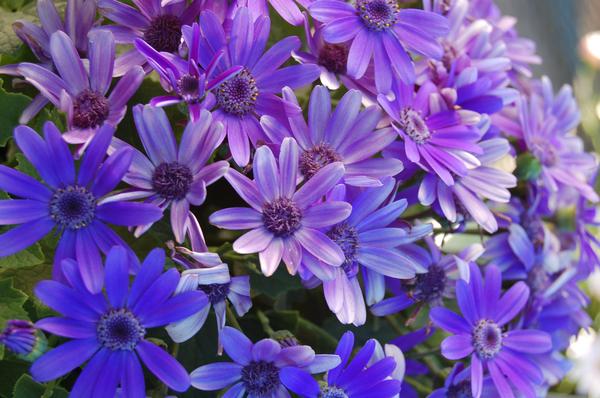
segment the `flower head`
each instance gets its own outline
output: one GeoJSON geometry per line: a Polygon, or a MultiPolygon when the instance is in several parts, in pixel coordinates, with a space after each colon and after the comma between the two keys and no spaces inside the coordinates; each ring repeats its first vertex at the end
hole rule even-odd
{"type": "Polygon", "coordinates": [[[114,129],[107,125],[101,128],[91,141],[84,154],[77,174],[74,161],[67,144],[54,124],[47,122],[44,126],[44,140],[30,127],[22,126],[15,128],[15,142],[43,179],[45,185],[22,172],[0,165],[0,188],[20,199],[0,200],[0,206],[3,210],[1,223],[5,225],[20,225],[0,235],[0,256],[10,255],[26,248],[42,238],[55,228],[61,237],[54,258],[54,276],[60,278],[62,273],[60,267],[61,260],[67,258],[77,258],[84,284],[95,293],[101,290],[103,272],[99,252],[107,253],[113,245],[127,246],[125,242],[104,223],[127,226],[141,225],[157,221],[163,215],[158,207],[152,204],[129,202],[109,198],[111,192],[121,181],[131,163],[133,154],[131,150],[122,148],[104,160],[114,129]]]}
{"type": "Polygon", "coordinates": [[[478,265],[471,264],[470,281],[458,280],[456,289],[457,299],[462,316],[442,307],[431,309],[430,317],[435,325],[453,334],[445,339],[441,345],[442,353],[447,359],[457,360],[471,355],[471,387],[473,396],[479,398],[482,393],[485,369],[487,369],[499,394],[508,397],[513,397],[512,385],[525,396],[535,396],[534,388],[543,378],[540,369],[532,364],[530,358],[532,354],[542,354],[550,352],[552,348],[552,341],[547,333],[532,329],[508,329],[507,324],[515,318],[524,308],[529,296],[529,288],[522,282],[518,282],[501,296],[501,274],[496,266],[488,266],[484,283],[478,265]]]}
{"type": "Polygon", "coordinates": [[[191,372],[192,384],[195,388],[206,391],[214,391],[229,387],[228,394],[235,394],[241,397],[253,397],[288,396],[288,388],[304,397],[315,397],[318,393],[318,386],[310,373],[321,373],[329,370],[340,364],[338,355],[315,355],[313,349],[305,345],[296,345],[288,347],[283,347],[276,341],[272,339],[263,339],[254,344],[241,332],[230,327],[225,327],[221,333],[221,339],[226,353],[234,362],[219,362],[202,366],[191,372]]]}
{"type": "Polygon", "coordinates": [[[177,285],[179,274],[172,268],[163,273],[164,261],[164,252],[157,249],[151,252],[143,262],[132,284],[129,284],[129,261],[125,249],[114,246],[107,255],[105,282],[106,295],[90,293],[86,288],[79,272],[80,267],[72,260],[65,260],[62,267],[69,285],[54,281],[42,281],[35,288],[36,297],[63,316],[42,319],[36,324],[40,329],[72,340],[44,354],[31,366],[31,373],[36,380],[43,382],[55,379],[66,374],[89,360],[71,391],[72,396],[114,396],[119,385],[125,397],[145,397],[144,378],[140,360],[164,383],[176,391],[184,391],[189,387],[190,379],[185,369],[166,352],[145,338],[148,329],[163,326],[191,315],[195,308],[207,300],[205,295],[194,291],[171,297],[177,285]]]}
{"type": "MultiPolygon", "coordinates": [[[[163,209],[170,208],[171,224],[176,241],[182,243],[185,237],[187,219],[191,205],[200,206],[206,198],[206,187],[213,183],[223,176],[230,165],[225,161],[219,161],[207,164],[213,153],[225,138],[221,123],[213,124],[212,114],[204,109],[200,112],[198,120],[189,122],[184,131],[178,148],[171,125],[163,109],[147,105],[134,107],[133,114],[138,133],[148,157],[120,140],[114,139],[111,146],[111,151],[129,148],[134,154],[131,166],[123,179],[134,188],[119,196],[129,198],[143,198],[163,209]]],[[[152,223],[139,225],[134,233],[138,236],[149,229],[152,223]]]]}
{"type": "Polygon", "coordinates": [[[339,266],[344,260],[344,253],[332,240],[320,230],[343,220],[350,214],[350,205],[343,201],[320,201],[343,176],[345,167],[339,162],[334,162],[322,168],[298,189],[297,184],[299,173],[299,149],[294,138],[285,138],[281,146],[278,164],[271,150],[266,145],[257,149],[253,164],[254,182],[231,168],[225,177],[241,197],[249,203],[252,208],[232,208],[220,210],[211,215],[209,221],[218,227],[236,230],[252,229],[234,242],[233,247],[236,252],[246,254],[258,252],[262,271],[267,276],[273,275],[282,258],[291,273],[296,272],[305,252],[328,264],[339,266]]]}
{"type": "Polygon", "coordinates": [[[47,342],[45,337],[31,322],[17,319],[17,320],[7,320],[4,330],[0,331],[0,344],[5,346],[16,355],[25,360],[32,361],[38,358],[46,350],[47,342]]]}
{"type": "Polygon", "coordinates": [[[115,50],[115,43],[112,33],[102,30],[96,30],[89,33],[89,70],[85,66],[74,44],[66,33],[58,31],[50,36],[50,51],[57,74],[39,65],[27,63],[18,64],[18,72],[54,105],[67,115],[68,131],[64,136],[70,143],[87,144],[96,131],[105,123],[116,126],[125,115],[127,102],[136,91],[145,76],[141,67],[130,68],[114,87],[108,96],[108,92],[112,81],[115,50]]]}
{"type": "Polygon", "coordinates": [[[323,24],[323,38],[327,43],[336,44],[350,42],[347,60],[347,73],[354,78],[359,79],[364,75],[370,62],[374,59],[374,77],[378,91],[385,94],[390,91],[392,80],[399,77],[404,83],[413,83],[415,78],[414,66],[407,49],[425,57],[438,58],[442,57],[442,49],[435,40],[449,31],[446,18],[440,15],[422,10],[401,8],[396,0],[358,0],[353,4],[336,0],[319,0],[312,3],[308,8],[312,17],[323,24]]]}

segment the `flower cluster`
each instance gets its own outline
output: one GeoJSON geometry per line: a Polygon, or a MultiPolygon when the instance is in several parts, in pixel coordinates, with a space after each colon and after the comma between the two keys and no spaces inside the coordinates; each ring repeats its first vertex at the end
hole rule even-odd
{"type": "Polygon", "coordinates": [[[564,353],[571,337],[592,323],[585,311],[588,299],[578,285],[599,265],[595,181],[598,162],[575,133],[580,115],[570,87],[555,92],[548,78],[534,79],[530,65],[541,63],[533,43],[518,36],[513,19],[502,15],[492,0],[424,0],[420,10],[401,0],[204,1],[198,0],[68,0],[63,19],[51,0],[37,0],[40,26],[27,21],[15,21],[14,30],[37,59],[0,66],[1,72],[39,92],[21,116],[14,133],[6,165],[0,165],[0,226],[0,257],[18,262],[39,249],[53,266],[51,280],[40,281],[33,290],[38,299],[16,316],[8,316],[0,341],[19,360],[33,361],[29,372],[36,382],[58,381],[74,397],[146,397],[193,389],[221,392],[223,397],[275,398],[295,395],[311,398],[411,397],[428,392],[433,397],[539,397],[565,377],[564,353]],[[280,35],[284,28],[270,24],[304,25],[305,38],[280,35]],[[380,331],[389,344],[364,337],[380,331]],[[59,314],[47,318],[40,303],[59,314]],[[142,363],[156,379],[146,382],[142,363]],[[338,327],[357,326],[356,335],[338,327]],[[213,356],[227,354],[229,363],[213,356]],[[171,250],[167,259],[160,244],[171,250]]]}

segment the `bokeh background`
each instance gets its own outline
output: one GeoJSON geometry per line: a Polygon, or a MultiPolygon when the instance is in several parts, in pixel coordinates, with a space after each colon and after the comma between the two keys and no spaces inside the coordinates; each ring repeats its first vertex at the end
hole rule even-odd
{"type": "MultiPolygon", "coordinates": [[[[551,78],[557,90],[562,84],[571,84],[579,101],[582,114],[581,134],[589,148],[595,150],[600,156],[600,0],[496,0],[497,3],[504,13],[518,18],[517,28],[521,35],[533,39],[537,44],[538,53],[544,60],[543,64],[535,68],[536,75],[546,74],[551,78]]],[[[552,397],[581,397],[600,398],[600,272],[597,271],[587,283],[585,287],[592,301],[588,310],[594,322],[590,330],[582,330],[577,339],[573,339],[568,354],[575,364],[569,376],[556,390],[552,397]]]]}

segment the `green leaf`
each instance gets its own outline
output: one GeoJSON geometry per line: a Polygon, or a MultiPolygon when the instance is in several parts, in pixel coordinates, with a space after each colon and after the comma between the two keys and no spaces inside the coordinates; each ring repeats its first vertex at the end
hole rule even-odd
{"type": "Polygon", "coordinates": [[[3,328],[6,321],[10,319],[28,319],[28,313],[22,308],[27,299],[27,295],[21,291],[13,288],[13,278],[11,278],[0,280],[0,328],[3,328]]]}
{"type": "Polygon", "coordinates": [[[517,157],[517,167],[515,173],[518,179],[524,181],[532,181],[538,178],[541,172],[541,164],[539,160],[530,153],[527,152],[522,154],[517,157]]]}
{"type": "Polygon", "coordinates": [[[19,268],[32,266],[41,264],[45,261],[45,257],[39,244],[40,243],[36,243],[26,249],[9,256],[0,258],[0,269],[15,268],[19,268]]]}
{"type": "Polygon", "coordinates": [[[16,383],[13,390],[13,398],[31,398],[35,397],[46,398],[64,398],[68,397],[68,392],[59,386],[43,385],[35,381],[27,374],[23,374],[16,383]]]}
{"type": "MultiPolygon", "coordinates": [[[[13,129],[19,124],[18,119],[23,111],[30,102],[30,98],[25,95],[17,93],[11,93],[1,88],[2,82],[0,79],[0,147],[4,147],[7,143],[9,138],[12,137],[13,129]]],[[[0,52],[4,53],[7,51],[2,50],[2,43],[0,42],[0,52]]],[[[0,25],[3,25],[3,22],[0,15],[0,25]]],[[[0,35],[0,40],[3,38],[0,35]]]]}

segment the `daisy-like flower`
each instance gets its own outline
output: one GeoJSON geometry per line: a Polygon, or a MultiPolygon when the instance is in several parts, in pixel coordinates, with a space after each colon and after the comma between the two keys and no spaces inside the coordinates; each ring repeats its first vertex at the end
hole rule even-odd
{"type": "Polygon", "coordinates": [[[109,95],[107,95],[112,81],[115,50],[115,44],[112,33],[102,30],[95,30],[89,34],[89,46],[88,50],[89,68],[85,67],[72,41],[66,33],[59,31],[52,34],[50,40],[50,53],[58,75],[39,65],[28,63],[19,63],[18,72],[55,106],[66,113],[68,130],[64,135],[68,142],[78,144],[88,143],[98,128],[105,123],[116,126],[125,115],[127,102],[134,94],[144,78],[144,73],[141,67],[130,68],[114,87],[109,95]]]}
{"type": "Polygon", "coordinates": [[[253,20],[248,9],[244,7],[238,9],[233,19],[230,34],[226,34],[217,16],[211,11],[203,12],[200,19],[202,38],[199,51],[200,56],[199,63],[206,71],[216,52],[225,49],[226,54],[214,69],[219,74],[237,65],[244,68],[234,77],[218,86],[214,91],[216,102],[213,118],[223,123],[227,134],[229,147],[234,161],[240,166],[246,166],[250,159],[250,140],[254,146],[261,141],[266,141],[258,120],[263,115],[277,116],[283,114],[285,107],[300,113],[300,108],[295,104],[284,101],[275,95],[287,86],[294,89],[304,86],[318,78],[320,71],[316,65],[296,65],[280,68],[288,59],[292,51],[297,50],[301,44],[299,38],[294,36],[288,37],[276,43],[265,53],[265,49],[270,29],[270,19],[265,15],[253,20]]]}
{"type": "MultiPolygon", "coordinates": [[[[213,126],[213,119],[210,112],[202,110],[197,121],[188,123],[185,129],[178,147],[171,125],[163,109],[150,106],[137,105],[133,110],[133,114],[138,133],[148,157],[122,141],[113,139],[110,151],[118,150],[124,147],[129,148],[133,153],[133,161],[123,180],[133,187],[116,198],[143,198],[163,209],[170,208],[170,216],[172,229],[177,242],[184,242],[186,227],[190,205],[200,206],[206,198],[206,187],[221,178],[230,166],[225,160],[207,164],[216,149],[224,139],[223,127],[219,122],[213,126]]],[[[139,225],[135,232],[135,236],[139,236],[151,227],[151,223],[139,225]]]]}
{"type": "MultiPolygon", "coordinates": [[[[192,24],[197,18],[201,10],[203,2],[202,0],[194,0],[188,5],[186,1],[168,2],[157,0],[133,0],[133,6],[117,0],[98,0],[98,7],[100,14],[115,23],[114,25],[104,25],[101,29],[107,29],[113,32],[116,42],[120,44],[129,44],[133,45],[136,39],[142,39],[158,52],[176,53],[182,41],[182,26],[192,24]]],[[[145,64],[146,58],[134,47],[120,55],[115,61],[115,76],[121,76],[134,66],[145,64]]]]}
{"type": "MultiPolygon", "coordinates": [[[[366,291],[366,301],[369,306],[383,300],[385,292],[385,277],[404,279],[414,278],[416,273],[426,271],[422,264],[403,251],[404,246],[422,238],[432,232],[432,224],[425,224],[406,229],[394,224],[407,207],[406,199],[387,202],[392,194],[395,184],[392,178],[387,178],[381,187],[366,189],[350,200],[352,211],[348,218],[328,229],[324,228],[328,237],[339,246],[345,256],[341,267],[324,264],[317,256],[307,253],[302,259],[302,275],[304,279],[313,275],[323,281],[323,291],[330,310],[336,314],[341,323],[361,325],[366,321],[365,301],[359,281],[359,273],[362,272],[366,291]]],[[[343,186],[338,186],[331,196],[331,200],[341,201],[347,199],[343,186]]]]}
{"type": "MultiPolygon", "coordinates": [[[[96,5],[94,0],[67,0],[64,19],[61,18],[52,0],[37,0],[37,11],[40,21],[40,26],[26,20],[18,20],[13,23],[13,29],[15,33],[31,50],[42,66],[50,70],[54,69],[51,52],[50,37],[53,33],[60,30],[66,33],[71,39],[80,53],[86,54],[88,49],[88,32],[96,23],[96,5]]],[[[26,124],[48,103],[48,99],[42,94],[37,94],[21,115],[19,123],[26,124]]],[[[22,76],[18,71],[18,64],[0,66],[0,74],[6,74],[16,76],[22,76]]]]}
{"type": "Polygon", "coordinates": [[[402,143],[406,158],[412,162],[417,164],[428,173],[436,174],[445,184],[449,186],[454,184],[456,176],[465,176],[469,169],[480,165],[480,161],[475,156],[483,153],[483,149],[478,144],[483,134],[477,126],[480,121],[480,114],[466,110],[456,110],[445,101],[433,83],[427,82],[416,91],[413,85],[408,85],[398,82],[394,87],[394,101],[383,95],[378,96],[379,103],[393,120],[392,124],[402,139],[402,143]]]}
{"type": "MultiPolygon", "coordinates": [[[[185,319],[167,326],[166,330],[175,342],[182,342],[191,338],[201,329],[212,306],[217,320],[217,331],[219,337],[225,325],[227,300],[233,305],[238,316],[243,317],[252,306],[249,276],[230,276],[229,267],[222,262],[218,254],[208,252],[197,219],[191,214],[188,230],[191,243],[191,250],[184,247],[173,247],[172,259],[187,269],[183,272],[175,294],[191,290],[198,290],[204,292],[208,298],[208,302],[193,315],[185,319]]],[[[222,352],[222,346],[219,340],[218,353],[222,352]]]]}
{"type": "Polygon", "coordinates": [[[530,98],[522,97],[519,103],[519,116],[521,131],[521,136],[527,149],[537,158],[541,165],[541,185],[551,193],[555,194],[563,187],[569,187],[576,190],[589,201],[596,202],[600,199],[595,191],[588,183],[588,178],[597,171],[598,163],[596,155],[584,152],[583,141],[574,132],[579,123],[580,113],[570,87],[565,85],[555,97],[551,82],[547,77],[543,77],[530,98]]]}
{"type": "Polygon", "coordinates": [[[337,0],[316,0],[308,8],[312,17],[323,24],[323,38],[327,43],[334,44],[350,42],[347,63],[347,73],[358,80],[364,75],[370,62],[374,60],[374,76],[377,89],[380,93],[389,93],[394,77],[398,77],[407,84],[414,82],[415,74],[413,62],[407,50],[426,57],[440,59],[443,54],[442,47],[437,43],[437,38],[447,33],[448,25],[446,18],[431,12],[415,9],[402,9],[396,0],[359,0],[353,3],[337,0]]]}
{"type": "Polygon", "coordinates": [[[0,334],[0,343],[20,358],[28,361],[32,361],[38,358],[46,349],[47,345],[47,341],[44,335],[29,321],[17,319],[7,321],[4,329],[0,334]]]}
{"type": "Polygon", "coordinates": [[[293,345],[289,347],[283,347],[276,341],[272,339],[263,339],[254,344],[241,332],[230,327],[225,327],[220,335],[226,352],[233,362],[219,362],[202,366],[191,372],[192,386],[203,391],[214,391],[229,387],[224,396],[239,397],[289,397],[288,388],[303,397],[316,397],[319,392],[318,386],[311,374],[324,372],[336,367],[340,362],[340,358],[336,355],[316,355],[313,349],[305,345],[293,345]]]}
{"type": "Polygon", "coordinates": [[[434,324],[453,334],[444,339],[441,345],[442,355],[450,360],[458,360],[471,355],[471,387],[473,396],[477,398],[481,397],[483,388],[484,372],[487,369],[500,396],[505,397],[514,397],[513,387],[527,397],[536,397],[535,387],[543,381],[542,371],[531,361],[531,355],[548,353],[552,348],[552,340],[546,332],[530,329],[512,329],[507,326],[524,308],[529,296],[529,288],[522,282],[518,282],[501,296],[502,279],[499,269],[494,266],[488,266],[484,283],[479,267],[471,263],[470,281],[458,280],[456,288],[457,300],[462,316],[442,307],[437,307],[431,310],[430,317],[434,324]]]}
{"type": "Polygon", "coordinates": [[[151,99],[150,104],[154,106],[164,106],[177,104],[183,101],[187,104],[191,120],[195,121],[199,118],[201,109],[213,107],[214,103],[214,97],[210,97],[210,102],[205,104],[205,96],[212,89],[233,77],[242,70],[241,66],[233,67],[215,76],[215,68],[225,51],[217,52],[210,62],[207,71],[198,65],[200,32],[199,25],[195,23],[191,26],[183,26],[183,36],[188,48],[188,58],[187,63],[170,54],[158,52],[142,39],[136,39],[135,45],[138,50],[146,59],[149,64],[160,76],[163,81],[167,84],[170,95],[156,97],[151,99]]]}
{"type": "Polygon", "coordinates": [[[298,146],[293,138],[285,138],[281,146],[278,165],[272,151],[266,146],[262,146],[257,149],[253,163],[254,181],[230,168],[225,177],[236,191],[252,208],[230,208],[217,211],[210,216],[209,221],[218,227],[234,230],[252,229],[233,242],[233,248],[236,252],[245,254],[258,253],[262,272],[267,276],[272,276],[283,258],[290,273],[295,274],[305,252],[327,264],[338,266],[344,262],[344,253],[334,241],[320,230],[331,226],[347,218],[351,211],[351,206],[343,201],[330,201],[318,202],[343,178],[344,168],[342,162],[334,162],[324,167],[298,189],[297,186],[299,172],[298,161],[300,157],[298,146]]]}
{"type": "Polygon", "coordinates": [[[44,125],[45,140],[29,127],[20,126],[15,129],[14,138],[18,146],[43,179],[45,185],[22,172],[0,165],[0,189],[20,199],[0,200],[0,223],[4,225],[20,225],[0,235],[0,257],[6,256],[21,251],[41,239],[55,228],[60,236],[54,259],[54,278],[61,278],[60,262],[64,258],[77,258],[85,285],[93,292],[100,292],[104,273],[100,258],[100,252],[106,253],[114,245],[128,246],[106,223],[125,226],[143,225],[161,219],[162,211],[156,205],[116,200],[107,200],[111,191],[120,183],[131,163],[133,154],[130,149],[118,150],[103,161],[115,129],[106,125],[99,130],[84,153],[77,173],[72,155],[59,130],[50,121],[44,125]]]}
{"type": "Polygon", "coordinates": [[[175,391],[186,391],[190,384],[190,378],[186,370],[168,353],[145,338],[148,329],[163,326],[191,315],[195,307],[207,301],[206,296],[199,292],[192,291],[171,297],[180,277],[174,267],[163,273],[165,256],[162,250],[154,249],[146,258],[130,286],[129,279],[130,260],[122,247],[113,247],[106,257],[106,275],[104,283],[106,294],[91,294],[86,288],[79,272],[82,267],[69,259],[63,261],[63,268],[68,285],[55,281],[42,281],[35,288],[35,294],[44,303],[63,316],[44,318],[36,323],[40,329],[59,336],[73,339],[42,355],[31,367],[31,374],[37,381],[46,382],[62,376],[88,361],[70,392],[71,397],[114,397],[119,385],[124,396],[134,398],[146,397],[143,371],[139,360],[160,380],[175,391]]]}
{"type": "MultiPolygon", "coordinates": [[[[302,114],[294,113],[288,115],[291,131],[271,116],[263,116],[260,123],[271,143],[280,144],[285,137],[294,137],[302,151],[299,157],[299,171],[305,179],[309,179],[325,166],[334,162],[342,162],[345,167],[344,182],[349,185],[360,186],[382,186],[381,179],[395,175],[404,169],[401,161],[393,158],[375,158],[374,156],[396,139],[397,134],[392,128],[376,129],[382,115],[376,105],[361,111],[361,92],[352,89],[342,97],[334,111],[332,111],[329,91],[324,86],[316,86],[312,92],[308,106],[309,112],[307,124],[302,114]]],[[[297,104],[297,100],[292,90],[284,89],[284,99],[297,104]]]]}

